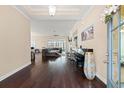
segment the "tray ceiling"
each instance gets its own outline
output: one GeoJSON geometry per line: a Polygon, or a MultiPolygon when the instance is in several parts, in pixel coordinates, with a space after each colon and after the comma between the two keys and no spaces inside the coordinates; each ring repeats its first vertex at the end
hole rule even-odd
{"type": "Polygon", "coordinates": [[[86,16],[87,16],[88,12],[92,9],[93,6],[87,5],[57,5],[56,8],[56,12],[55,16],[50,16],[49,13],[48,5],[24,5],[26,6],[22,5],[17,5],[16,8],[31,19],[31,31],[32,33],[36,33],[38,35],[48,36],[52,35],[56,35],[67,36],[74,26],[76,22],[86,16]]]}
{"type": "Polygon", "coordinates": [[[50,15],[49,17],[49,12],[48,7],[50,6],[46,5],[24,5],[26,6],[20,5],[22,6],[15,6],[19,9],[29,17],[34,20],[80,20],[87,12],[90,8],[92,6],[88,5],[57,5],[56,8],[56,12],[55,16],[51,17],[50,15]]]}

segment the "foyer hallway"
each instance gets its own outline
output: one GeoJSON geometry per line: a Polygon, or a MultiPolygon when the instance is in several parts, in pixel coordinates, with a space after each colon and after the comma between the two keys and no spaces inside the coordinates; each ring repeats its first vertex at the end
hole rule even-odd
{"type": "Polygon", "coordinates": [[[47,60],[42,60],[41,54],[36,54],[36,60],[35,64],[32,64],[27,67],[16,73],[10,77],[6,79],[1,82],[0,83],[0,87],[8,88],[12,87],[10,88],[87,88],[91,87],[96,88],[104,88],[105,86],[102,82],[97,79],[90,81],[82,77],[80,71],[78,70],[73,62],[67,61],[67,60],[66,56],[62,56],[58,58],[47,58],[47,60]]]}

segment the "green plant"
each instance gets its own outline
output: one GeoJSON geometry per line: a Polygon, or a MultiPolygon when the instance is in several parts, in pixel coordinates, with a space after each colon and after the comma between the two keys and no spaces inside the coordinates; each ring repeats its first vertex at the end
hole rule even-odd
{"type": "Polygon", "coordinates": [[[104,22],[105,20],[105,23],[107,23],[111,20],[112,16],[112,14],[108,15],[106,15],[105,18],[104,22]]]}

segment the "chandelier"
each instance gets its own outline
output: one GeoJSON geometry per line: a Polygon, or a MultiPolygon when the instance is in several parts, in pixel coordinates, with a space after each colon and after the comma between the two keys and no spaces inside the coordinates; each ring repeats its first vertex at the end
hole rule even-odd
{"type": "Polygon", "coordinates": [[[50,16],[54,16],[56,12],[56,7],[52,5],[50,6],[49,7],[49,14],[50,16]]]}

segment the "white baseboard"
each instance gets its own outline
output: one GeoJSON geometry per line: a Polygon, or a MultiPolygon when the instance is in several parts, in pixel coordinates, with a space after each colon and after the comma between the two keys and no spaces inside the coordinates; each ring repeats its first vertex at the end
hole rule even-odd
{"type": "Polygon", "coordinates": [[[106,84],[107,84],[107,79],[106,79],[97,73],[96,75],[100,80],[106,84]]]}
{"type": "Polygon", "coordinates": [[[31,62],[28,63],[18,68],[13,71],[10,72],[2,76],[0,76],[0,81],[1,81],[16,73],[17,72],[31,64],[31,62]]]}

